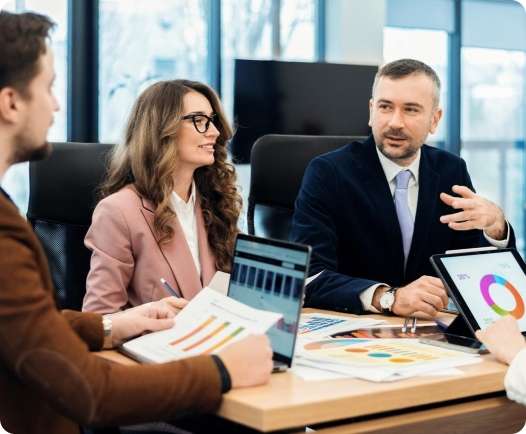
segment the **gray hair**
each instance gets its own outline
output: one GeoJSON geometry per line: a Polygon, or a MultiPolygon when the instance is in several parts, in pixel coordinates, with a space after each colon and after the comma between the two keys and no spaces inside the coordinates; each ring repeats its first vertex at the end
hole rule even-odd
{"type": "Polygon", "coordinates": [[[418,60],[405,58],[393,61],[382,66],[377,73],[375,77],[372,89],[373,96],[378,82],[381,77],[388,77],[392,79],[398,79],[403,78],[412,74],[423,74],[430,78],[434,85],[434,106],[437,107],[440,100],[440,95],[441,83],[439,78],[435,71],[428,65],[418,60]]]}

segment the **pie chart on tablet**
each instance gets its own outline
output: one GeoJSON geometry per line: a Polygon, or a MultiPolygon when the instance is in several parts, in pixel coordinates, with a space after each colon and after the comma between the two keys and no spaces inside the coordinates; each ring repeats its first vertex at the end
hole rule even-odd
{"type": "Polygon", "coordinates": [[[524,300],[523,299],[517,290],[514,285],[501,276],[494,274],[487,274],[480,280],[480,287],[481,293],[487,305],[496,313],[501,316],[511,315],[518,319],[523,317],[525,310],[524,300]],[[513,297],[515,301],[515,308],[512,310],[507,310],[498,305],[493,299],[490,293],[490,288],[493,285],[494,290],[496,290],[495,285],[497,286],[499,291],[508,291],[513,297]]]}

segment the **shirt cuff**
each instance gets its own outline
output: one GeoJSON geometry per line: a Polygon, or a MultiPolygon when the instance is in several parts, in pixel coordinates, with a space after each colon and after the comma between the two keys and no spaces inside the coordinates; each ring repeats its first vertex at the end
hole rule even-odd
{"type": "Polygon", "coordinates": [[[505,376],[504,383],[508,398],[523,405],[526,405],[526,372],[525,368],[526,364],[526,349],[523,349],[515,356],[511,363],[505,376]]]}
{"type": "Polygon", "coordinates": [[[390,286],[384,283],[379,283],[374,285],[373,285],[366,289],[359,295],[362,306],[364,310],[369,311],[375,313],[380,313],[372,304],[373,299],[375,291],[379,286],[390,286]]]}
{"type": "Polygon", "coordinates": [[[309,285],[312,282],[324,272],[326,270],[323,270],[318,273],[314,275],[307,278],[306,278],[305,282],[305,286],[309,285]]]}
{"type": "Polygon", "coordinates": [[[504,248],[508,247],[510,236],[510,227],[508,222],[506,220],[507,230],[507,237],[503,240],[496,240],[488,236],[484,230],[483,234],[486,240],[493,246],[499,248],[504,248]]]}

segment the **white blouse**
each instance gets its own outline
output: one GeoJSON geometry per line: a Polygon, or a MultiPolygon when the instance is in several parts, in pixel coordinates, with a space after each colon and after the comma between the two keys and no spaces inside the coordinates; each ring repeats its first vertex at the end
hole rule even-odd
{"type": "Polygon", "coordinates": [[[199,276],[201,273],[201,269],[199,257],[199,253],[196,218],[195,212],[196,190],[195,182],[192,182],[191,193],[188,202],[186,202],[177,195],[176,191],[172,192],[171,203],[172,210],[174,211],[182,228],[184,234],[199,276]]]}

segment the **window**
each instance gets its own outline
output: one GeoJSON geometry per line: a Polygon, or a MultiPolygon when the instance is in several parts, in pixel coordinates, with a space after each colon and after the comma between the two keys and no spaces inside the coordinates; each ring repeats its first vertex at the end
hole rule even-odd
{"type": "Polygon", "coordinates": [[[221,4],[222,14],[222,72],[222,98],[227,112],[231,115],[233,111],[234,59],[238,58],[251,59],[271,59],[275,56],[285,60],[292,60],[315,61],[315,20],[316,0],[290,0],[278,2],[271,0],[222,0],[221,4]],[[278,31],[280,36],[279,48],[273,47],[273,37],[278,31]],[[274,14],[274,8],[280,6],[279,14],[274,14]],[[280,20],[275,21],[278,15],[280,20]]]}
{"type": "Polygon", "coordinates": [[[462,156],[466,161],[474,184],[480,194],[499,204],[514,227],[517,236],[518,248],[524,249],[524,225],[523,218],[525,198],[525,155],[526,117],[526,53],[521,51],[503,50],[465,47],[462,51],[462,156]]]}
{"type": "Polygon", "coordinates": [[[441,106],[444,112],[444,115],[435,134],[429,136],[428,141],[432,144],[445,141],[445,137],[447,113],[447,98],[448,88],[447,75],[448,33],[445,31],[386,27],[384,30],[384,61],[387,62],[402,58],[413,58],[424,62],[433,68],[437,73],[441,82],[441,106]]]}
{"type": "MultiPolygon", "coordinates": [[[[67,133],[67,49],[67,0],[49,0],[45,2],[33,0],[8,1],[4,9],[14,12],[32,11],[49,16],[57,25],[52,36],[52,47],[55,58],[56,79],[54,86],[54,91],[61,109],[55,114],[54,123],[49,132],[48,137],[49,141],[65,141],[67,133]]],[[[20,210],[24,215],[27,210],[29,194],[28,163],[23,163],[11,167],[2,180],[2,186],[9,193],[20,210]]]]}
{"type": "Polygon", "coordinates": [[[280,14],[280,33],[281,57],[286,60],[298,60],[315,61],[315,11],[316,5],[314,0],[288,0],[281,3],[282,7],[280,14]]]}
{"type": "Polygon", "coordinates": [[[226,110],[231,116],[233,111],[234,59],[239,58],[271,59],[272,54],[272,0],[223,0],[221,4],[222,52],[222,69],[221,73],[222,79],[221,87],[222,91],[222,100],[226,110]]]}
{"type": "Polygon", "coordinates": [[[99,141],[113,143],[120,140],[127,117],[135,100],[143,89],[154,82],[165,79],[183,78],[205,82],[207,75],[207,51],[206,0],[173,0],[169,2],[161,0],[100,0],[100,24],[99,119],[99,141]]]}

